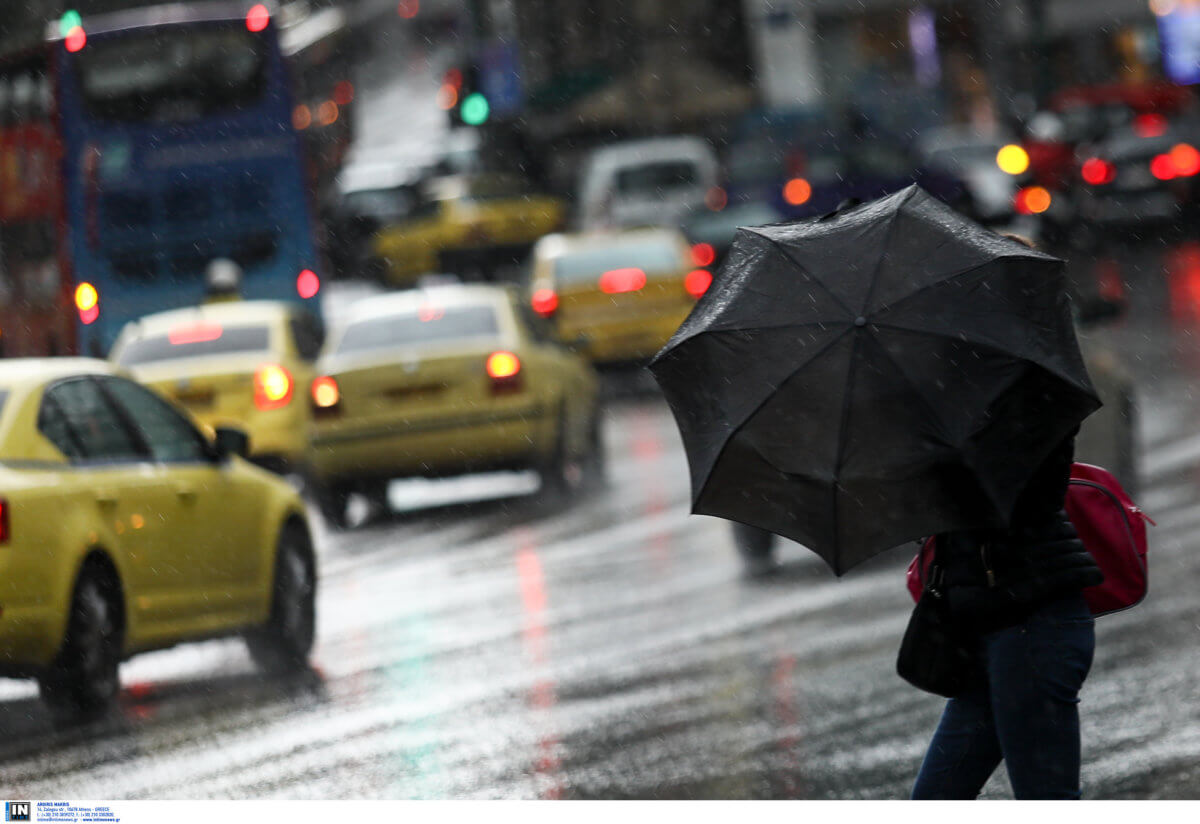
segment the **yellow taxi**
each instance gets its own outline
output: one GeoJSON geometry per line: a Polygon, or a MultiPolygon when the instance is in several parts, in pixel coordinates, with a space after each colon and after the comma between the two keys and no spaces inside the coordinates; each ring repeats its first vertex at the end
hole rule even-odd
{"type": "Polygon", "coordinates": [[[109,360],[189,411],[198,422],[209,428],[235,424],[250,436],[251,460],[277,472],[300,469],[306,452],[310,416],[308,396],[315,361],[324,335],[320,322],[301,306],[276,301],[236,301],[213,303],[146,316],[125,326],[110,352],[109,360]]]}
{"type": "Polygon", "coordinates": [[[266,667],[301,669],[314,640],[316,566],[303,503],[285,481],[243,460],[245,433],[221,428],[210,441],[182,412],[101,360],[57,358],[0,360],[0,676],[37,678],[43,700],[57,712],[101,711],[117,694],[119,662],[136,653],[220,635],[245,634],[254,657],[266,667]]]}
{"type": "Polygon", "coordinates": [[[386,485],[391,478],[410,476],[434,477],[504,469],[535,469],[541,473],[544,488],[553,493],[573,493],[600,479],[604,469],[597,378],[587,362],[550,339],[537,318],[528,313],[513,289],[489,285],[448,285],[386,294],[355,303],[327,339],[312,388],[314,426],[308,463],[316,501],[327,521],[334,527],[344,527],[348,494],[359,491],[378,505],[386,505],[386,485]]]}
{"type": "Polygon", "coordinates": [[[488,267],[499,260],[524,254],[537,239],[562,227],[566,207],[561,199],[532,191],[523,179],[511,175],[483,173],[434,179],[424,184],[403,219],[378,231],[373,242],[375,274],[390,285],[412,286],[420,274],[488,267]]]}
{"type": "Polygon", "coordinates": [[[653,356],[665,344],[710,285],[713,275],[699,263],[712,261],[699,258],[679,231],[665,228],[646,228],[613,233],[557,234],[546,236],[534,246],[525,296],[534,312],[552,322],[559,339],[585,354],[595,364],[641,362],[653,356]]]}

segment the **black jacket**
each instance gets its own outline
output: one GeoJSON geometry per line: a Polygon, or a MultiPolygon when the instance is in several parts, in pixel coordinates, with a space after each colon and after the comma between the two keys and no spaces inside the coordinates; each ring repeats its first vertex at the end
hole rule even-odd
{"type": "Polygon", "coordinates": [[[1063,508],[1074,451],[1073,433],[1044,461],[1017,501],[1011,527],[1006,529],[968,530],[939,534],[936,543],[936,558],[944,573],[944,585],[952,618],[960,628],[973,632],[988,632],[1019,624],[1045,603],[1102,582],[1103,576],[1089,553],[1085,550],[1063,508]]]}

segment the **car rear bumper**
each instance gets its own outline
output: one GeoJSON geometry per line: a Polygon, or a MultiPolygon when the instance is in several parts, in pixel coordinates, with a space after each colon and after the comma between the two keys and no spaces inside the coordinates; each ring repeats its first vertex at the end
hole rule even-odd
{"type": "Polygon", "coordinates": [[[585,319],[572,319],[560,327],[562,341],[579,341],[578,351],[594,363],[599,364],[631,363],[647,360],[655,355],[671,337],[691,311],[688,306],[678,311],[649,318],[624,319],[606,322],[587,323],[585,319]]]}
{"type": "Polygon", "coordinates": [[[307,459],[310,477],[325,483],[373,477],[425,476],[432,477],[531,465],[551,449],[553,442],[549,409],[535,406],[501,412],[450,416],[418,422],[374,423],[362,426],[341,422],[319,425],[315,429],[307,459]]]}
{"type": "Polygon", "coordinates": [[[0,677],[23,677],[36,675],[52,662],[58,651],[61,641],[61,622],[48,608],[35,606],[15,606],[0,603],[0,677]]]}

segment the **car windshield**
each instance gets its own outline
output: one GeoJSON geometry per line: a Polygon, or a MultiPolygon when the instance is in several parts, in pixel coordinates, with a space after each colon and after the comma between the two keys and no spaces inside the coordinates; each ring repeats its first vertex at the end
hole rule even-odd
{"type": "Polygon", "coordinates": [[[382,220],[398,220],[410,214],[413,210],[418,198],[414,190],[407,187],[361,190],[344,195],[344,211],[349,215],[374,218],[382,220]]]}
{"type": "Polygon", "coordinates": [[[121,349],[117,361],[120,365],[130,366],[154,362],[213,355],[267,351],[269,347],[269,327],[264,325],[233,327],[224,327],[218,324],[193,323],[179,326],[162,335],[154,335],[132,341],[121,349]]]}
{"type": "Polygon", "coordinates": [[[264,86],[265,54],[261,39],[248,32],[243,25],[221,25],[212,27],[152,28],[115,37],[98,38],[75,57],[83,101],[91,114],[101,119],[174,121],[186,120],[252,103],[260,97],[264,86]]]}
{"type": "Polygon", "coordinates": [[[622,169],[617,173],[615,183],[616,190],[622,194],[656,194],[664,190],[694,185],[698,179],[698,171],[694,162],[686,160],[647,163],[622,169]]]}
{"type": "Polygon", "coordinates": [[[466,338],[497,337],[500,332],[495,309],[489,305],[474,305],[447,307],[439,305],[434,298],[429,302],[411,310],[367,319],[352,323],[346,329],[335,351],[340,354],[375,349],[411,346],[466,338]]]}
{"type": "Polygon", "coordinates": [[[591,281],[607,271],[623,268],[639,268],[646,272],[678,272],[685,266],[675,245],[664,239],[597,247],[566,254],[556,259],[554,265],[554,275],[561,283],[575,283],[591,281]]]}

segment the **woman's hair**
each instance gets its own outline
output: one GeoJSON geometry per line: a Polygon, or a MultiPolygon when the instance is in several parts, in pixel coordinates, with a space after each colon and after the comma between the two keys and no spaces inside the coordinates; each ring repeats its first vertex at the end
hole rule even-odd
{"type": "Polygon", "coordinates": [[[1001,232],[1001,236],[1019,243],[1031,249],[1036,250],[1038,249],[1036,242],[1026,236],[1010,232],[1001,232]]]}

